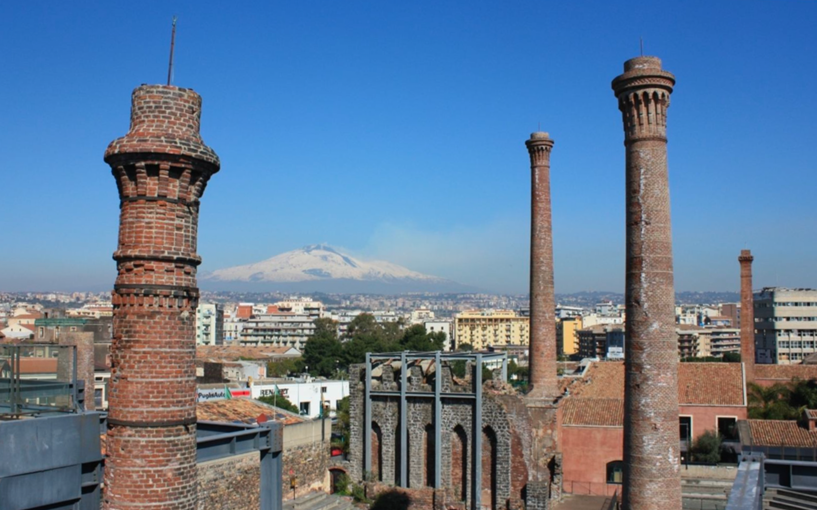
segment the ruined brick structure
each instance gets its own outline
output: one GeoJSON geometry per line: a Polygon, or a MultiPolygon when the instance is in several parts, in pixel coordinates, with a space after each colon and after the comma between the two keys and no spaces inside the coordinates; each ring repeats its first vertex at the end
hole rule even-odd
{"type": "Polygon", "coordinates": [[[755,335],[753,294],[752,285],[752,267],[753,257],[750,250],[742,250],[738,259],[740,264],[741,292],[740,338],[741,346],[741,360],[744,364],[746,379],[747,382],[754,382],[755,378],[755,335]]]}
{"type": "Polygon", "coordinates": [[[551,198],[550,185],[550,156],[554,142],[545,132],[534,132],[526,143],[529,152],[531,168],[531,226],[530,281],[530,348],[529,361],[531,396],[553,400],[557,394],[557,360],[553,257],[551,198]]]}
{"type": "Polygon", "coordinates": [[[406,378],[407,422],[406,459],[401,459],[400,416],[400,398],[383,392],[400,392],[400,363],[398,359],[377,364],[371,375],[371,400],[370,473],[365,473],[365,440],[366,372],[364,364],[350,367],[350,440],[349,473],[353,480],[369,479],[377,487],[401,484],[403,460],[406,467],[406,487],[412,499],[412,508],[474,508],[477,496],[483,509],[520,509],[526,501],[530,508],[546,508],[550,478],[545,467],[541,474],[536,447],[538,432],[524,399],[501,381],[501,370],[495,370],[493,379],[482,386],[482,392],[477,392],[478,377],[475,364],[468,362],[464,379],[453,377],[451,362],[442,361],[440,416],[440,441],[435,440],[435,401],[428,397],[438,383],[435,364],[409,359],[406,378]],[[437,448],[441,449],[440,486],[435,485],[434,458],[437,448]],[[467,394],[479,394],[481,406],[477,411],[477,402],[467,394]],[[477,448],[477,433],[482,444],[477,448]],[[481,419],[478,427],[475,421],[479,415],[481,419]],[[478,466],[481,474],[475,474],[478,466]]]}
{"type": "Polygon", "coordinates": [[[625,61],[623,74],[614,79],[612,83],[624,124],[626,156],[626,317],[625,378],[623,507],[628,510],[680,510],[682,506],[679,465],[680,453],[678,421],[677,369],[678,363],[675,319],[671,228],[666,142],[666,116],[675,79],[671,73],[662,70],[660,58],[638,57],[625,61]]]}
{"type": "Polygon", "coordinates": [[[112,345],[112,374],[110,386],[104,508],[109,509],[193,510],[197,508],[196,441],[195,314],[198,298],[196,270],[201,261],[196,253],[199,200],[211,175],[219,170],[219,158],[200,138],[201,97],[192,90],[171,86],[142,85],[133,91],[130,129],[127,135],[112,142],[105,152],[105,160],[111,167],[120,195],[120,222],[118,250],[114,253],[118,274],[113,292],[114,330],[112,345]]]}

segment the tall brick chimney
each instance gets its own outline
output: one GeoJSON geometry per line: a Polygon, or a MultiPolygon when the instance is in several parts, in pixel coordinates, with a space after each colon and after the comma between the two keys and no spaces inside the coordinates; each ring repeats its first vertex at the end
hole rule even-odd
{"type": "Polygon", "coordinates": [[[556,360],[557,355],[555,312],[550,175],[550,155],[554,142],[545,132],[534,132],[526,143],[531,161],[531,230],[530,281],[530,335],[529,350],[530,389],[529,398],[555,399],[558,390],[556,360]]]}
{"type": "Polygon", "coordinates": [[[133,90],[130,132],[108,145],[104,160],[111,166],[120,196],[120,224],[118,248],[113,257],[117,264],[118,274],[113,293],[114,317],[111,388],[109,400],[108,433],[104,509],[192,510],[197,508],[196,480],[195,315],[198,298],[196,270],[202,259],[196,254],[199,202],[209,178],[220,169],[219,158],[200,138],[201,97],[192,90],[171,86],[143,85],[133,90]]]}
{"type": "Polygon", "coordinates": [[[666,114],[675,81],[673,74],[662,70],[660,58],[652,57],[636,57],[624,63],[624,73],[613,80],[612,84],[623,118],[626,154],[626,326],[623,508],[630,510],[680,510],[682,506],[679,464],[679,434],[677,380],[678,355],[675,326],[672,248],[666,142],[666,114]]]}
{"type": "Polygon", "coordinates": [[[754,382],[755,353],[755,343],[754,318],[752,280],[752,267],[753,257],[750,250],[742,250],[738,259],[740,264],[741,288],[740,334],[741,344],[741,360],[744,366],[746,382],[754,382]]]}

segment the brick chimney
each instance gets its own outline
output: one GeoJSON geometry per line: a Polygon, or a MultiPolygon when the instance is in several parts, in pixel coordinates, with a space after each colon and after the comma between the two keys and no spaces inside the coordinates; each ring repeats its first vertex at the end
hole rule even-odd
{"type": "Polygon", "coordinates": [[[554,142],[545,132],[534,132],[526,143],[530,157],[531,173],[530,313],[529,367],[530,373],[530,398],[555,400],[558,392],[557,371],[556,363],[557,359],[553,258],[551,199],[550,186],[550,155],[554,142]]]}
{"type": "Polygon", "coordinates": [[[672,247],[666,142],[666,117],[675,80],[672,74],[663,70],[660,59],[653,57],[636,57],[624,63],[624,73],[613,80],[612,85],[622,114],[625,136],[626,164],[626,316],[623,507],[629,510],[682,510],[679,463],[680,457],[677,378],[678,358],[675,324],[672,247]]]}
{"type": "Polygon", "coordinates": [[[108,423],[108,458],[106,462],[104,509],[131,509],[138,508],[190,510],[197,509],[196,474],[196,426],[195,321],[198,296],[196,270],[202,259],[196,254],[199,202],[209,178],[220,169],[219,158],[200,138],[201,97],[192,90],[173,86],[141,85],[132,94],[131,124],[128,134],[112,142],[105,152],[105,160],[111,167],[120,195],[120,222],[118,248],[114,255],[118,273],[113,293],[114,325],[108,423]]]}
{"type": "Polygon", "coordinates": [[[752,267],[753,257],[750,250],[742,250],[738,259],[740,264],[741,292],[740,330],[741,352],[741,360],[744,366],[745,376],[747,383],[754,381],[755,351],[755,339],[754,316],[752,282],[752,267]]]}

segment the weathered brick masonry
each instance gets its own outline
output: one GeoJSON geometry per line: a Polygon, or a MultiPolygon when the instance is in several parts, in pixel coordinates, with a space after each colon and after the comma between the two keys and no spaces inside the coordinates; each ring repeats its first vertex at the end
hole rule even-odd
{"type": "Polygon", "coordinates": [[[198,295],[195,271],[201,260],[196,253],[199,202],[209,178],[220,169],[218,157],[200,138],[201,97],[192,90],[171,86],[142,85],[133,91],[130,129],[127,135],[112,142],[105,153],[105,161],[111,166],[120,196],[120,223],[118,249],[114,254],[118,272],[113,294],[114,326],[109,404],[108,455],[105,472],[105,509],[196,510],[195,317],[198,295]]]}
{"type": "Polygon", "coordinates": [[[755,378],[755,336],[753,295],[752,286],[752,267],[753,257],[750,250],[742,250],[739,257],[741,286],[741,310],[740,325],[741,359],[744,365],[745,375],[747,382],[754,382],[755,378]]]}
{"type": "Polygon", "coordinates": [[[624,63],[624,73],[613,80],[612,85],[623,117],[626,153],[626,323],[624,446],[624,467],[623,505],[626,510],[681,510],[681,497],[679,462],[677,372],[678,357],[675,324],[672,250],[666,142],[666,116],[675,79],[671,73],[662,70],[660,58],[652,57],[636,57],[624,63]]]}
{"type": "Polygon", "coordinates": [[[529,152],[531,168],[531,211],[530,276],[530,352],[529,361],[531,397],[554,399],[558,391],[556,362],[557,358],[554,283],[551,196],[550,185],[550,156],[554,142],[545,132],[534,132],[526,143],[529,152]]]}

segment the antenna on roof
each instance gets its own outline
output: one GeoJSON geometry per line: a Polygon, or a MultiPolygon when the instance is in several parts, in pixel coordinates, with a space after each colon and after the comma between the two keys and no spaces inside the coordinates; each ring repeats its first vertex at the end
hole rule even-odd
{"type": "Polygon", "coordinates": [[[171,85],[171,81],[173,65],[174,53],[175,38],[176,28],[176,23],[177,19],[175,15],[174,15],[172,23],[172,30],[170,50],[169,67],[168,72],[167,85],[171,85]]]}
{"type": "MultiPolygon", "coordinates": [[[[644,56],[643,43],[643,37],[640,37],[640,52],[642,57],[644,56]]],[[[175,23],[174,26],[175,27],[175,23]]],[[[175,28],[173,29],[175,30],[175,28]]]]}

